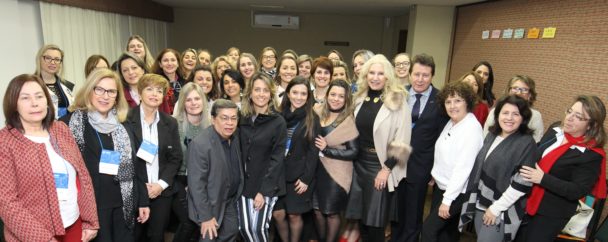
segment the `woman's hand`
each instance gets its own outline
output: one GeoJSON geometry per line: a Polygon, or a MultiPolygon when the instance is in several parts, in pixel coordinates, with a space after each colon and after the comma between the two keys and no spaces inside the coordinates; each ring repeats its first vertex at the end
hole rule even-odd
{"type": "Polygon", "coordinates": [[[87,242],[92,240],[96,237],[98,230],[88,229],[83,229],[82,234],[81,240],[84,242],[87,242]]]}
{"type": "Polygon", "coordinates": [[[496,220],[497,216],[492,213],[489,208],[488,208],[484,214],[482,219],[484,224],[485,225],[492,226],[496,224],[496,220]]]}
{"type": "Polygon", "coordinates": [[[299,179],[298,179],[295,184],[295,190],[298,195],[300,195],[306,192],[308,188],[308,185],[303,182],[299,179]]]}
{"type": "Polygon", "coordinates": [[[257,193],[254,199],[254,208],[257,212],[258,211],[264,207],[265,201],[263,195],[261,193],[257,193]]]}
{"type": "Polygon", "coordinates": [[[321,151],[322,151],[327,147],[327,143],[325,139],[323,138],[325,137],[319,136],[315,139],[315,146],[321,151]]]}
{"type": "Polygon", "coordinates": [[[158,183],[146,183],[147,191],[148,189],[148,194],[150,199],[154,199],[160,195],[163,189],[162,188],[158,183]]]}
{"type": "Polygon", "coordinates": [[[383,167],[377,174],[377,175],[374,181],[374,186],[377,190],[381,190],[385,188],[386,187],[388,178],[390,174],[390,170],[387,170],[389,169],[383,167]]]}
{"type": "Polygon", "coordinates": [[[137,222],[141,223],[142,224],[146,222],[149,219],[150,211],[149,207],[141,207],[143,208],[139,208],[139,216],[137,218],[137,222]]]}
{"type": "Polygon", "coordinates": [[[450,217],[449,211],[450,207],[449,205],[446,205],[442,203],[439,208],[438,212],[438,216],[442,218],[443,219],[449,219],[450,217]]]}
{"type": "Polygon", "coordinates": [[[540,184],[544,175],[544,173],[540,167],[536,163],[535,165],[536,169],[528,166],[522,166],[522,167],[519,171],[524,181],[532,182],[532,183],[536,184],[540,184]]]}

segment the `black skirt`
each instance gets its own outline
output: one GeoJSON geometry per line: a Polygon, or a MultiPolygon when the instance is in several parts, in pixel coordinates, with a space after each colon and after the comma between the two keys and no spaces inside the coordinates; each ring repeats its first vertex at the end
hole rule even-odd
{"type": "Polygon", "coordinates": [[[324,214],[334,214],[339,213],[345,210],[347,204],[348,198],[347,192],[340,186],[336,183],[328,173],[324,166],[321,163],[317,168],[316,176],[316,180],[317,184],[314,195],[314,208],[318,210],[324,214]]]}
{"type": "Polygon", "coordinates": [[[353,179],[350,191],[348,203],[345,217],[351,219],[358,219],[365,225],[375,227],[384,227],[389,219],[389,211],[391,211],[392,195],[386,187],[379,191],[374,188],[374,181],[378,173],[382,168],[376,153],[360,150],[357,158],[354,162],[354,166],[353,179]]]}
{"type": "Polygon", "coordinates": [[[308,184],[308,189],[302,194],[297,194],[295,191],[295,183],[289,182],[286,183],[286,194],[279,197],[273,209],[275,211],[285,209],[287,214],[302,214],[312,210],[313,208],[313,197],[314,185],[315,181],[313,180],[312,184],[308,184]]]}

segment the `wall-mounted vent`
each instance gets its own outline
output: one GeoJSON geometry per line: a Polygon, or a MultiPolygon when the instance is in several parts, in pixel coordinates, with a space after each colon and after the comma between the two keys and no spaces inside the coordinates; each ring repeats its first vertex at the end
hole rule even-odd
{"type": "Polygon", "coordinates": [[[257,28],[287,29],[295,30],[299,29],[300,20],[299,22],[299,16],[280,14],[258,13],[252,12],[252,27],[257,28]]]}

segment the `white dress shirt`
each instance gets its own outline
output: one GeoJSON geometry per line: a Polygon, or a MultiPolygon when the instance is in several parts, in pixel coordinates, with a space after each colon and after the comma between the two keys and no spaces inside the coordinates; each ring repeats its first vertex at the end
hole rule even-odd
{"type": "MultiPolygon", "coordinates": [[[[140,105],[141,122],[142,132],[142,139],[154,144],[158,147],[158,130],[157,125],[159,121],[159,114],[157,109],[154,121],[150,124],[146,123],[144,116],[145,116],[144,111],[142,106],[140,105]]],[[[164,181],[159,179],[159,167],[158,148],[157,151],[152,162],[146,162],[146,170],[148,179],[148,183],[157,183],[161,186],[163,190],[167,188],[168,184],[164,181]]]]}

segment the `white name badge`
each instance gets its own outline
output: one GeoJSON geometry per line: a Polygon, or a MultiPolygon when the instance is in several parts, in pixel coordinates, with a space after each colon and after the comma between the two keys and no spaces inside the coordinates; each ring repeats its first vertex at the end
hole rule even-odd
{"type": "Polygon", "coordinates": [[[146,162],[151,163],[152,163],[158,151],[158,147],[157,145],[146,140],[144,140],[141,145],[136,155],[140,158],[145,160],[146,162]]]}
{"type": "Polygon", "coordinates": [[[106,150],[107,149],[102,149],[99,166],[99,172],[103,174],[113,175],[117,175],[118,173],[119,166],[120,162],[120,153],[116,151],[106,150]]]}
{"type": "Polygon", "coordinates": [[[68,199],[68,191],[69,177],[67,173],[53,173],[54,177],[57,194],[59,200],[62,201],[67,201],[68,199]]]}

